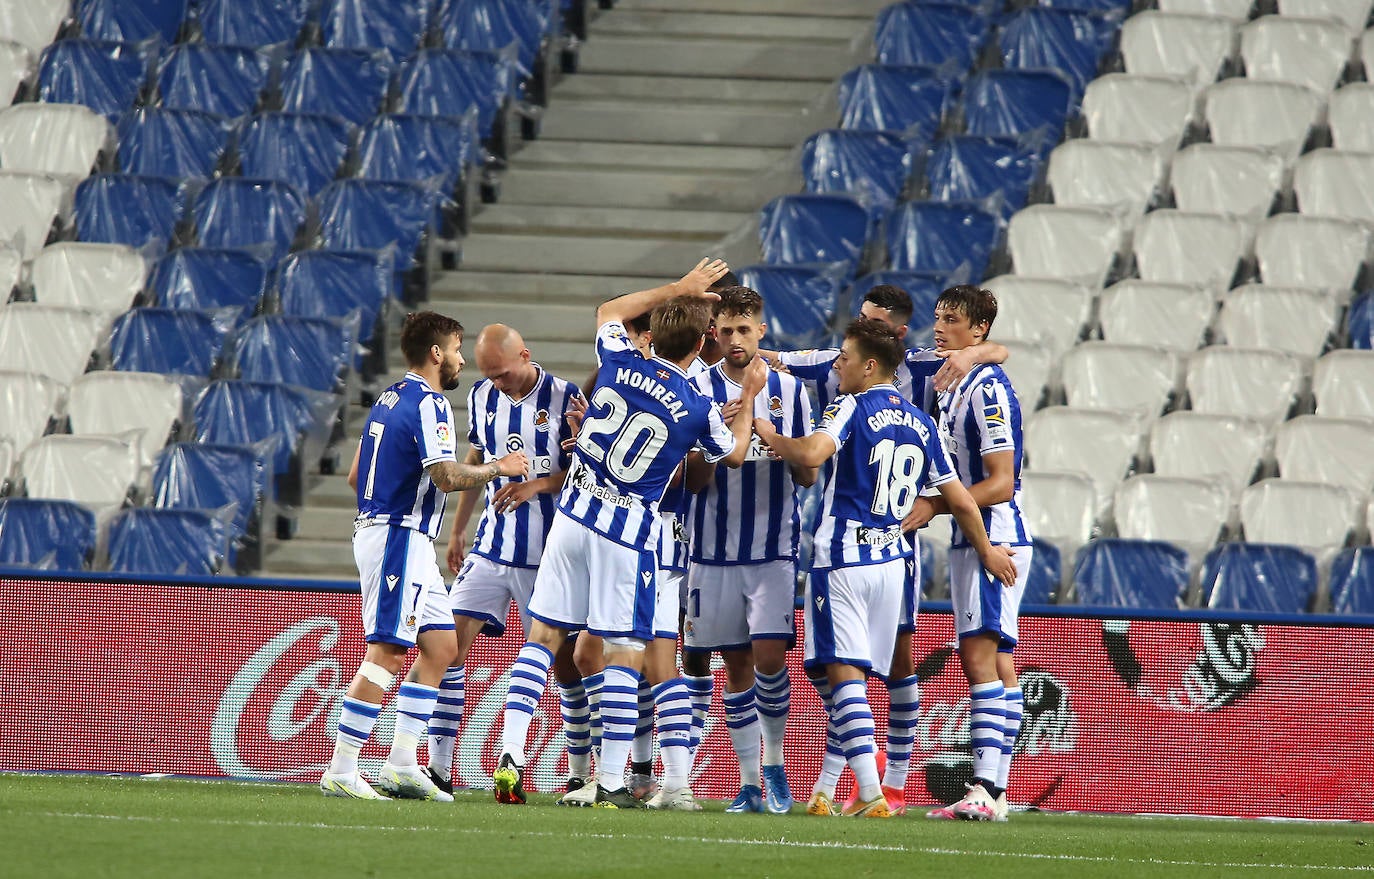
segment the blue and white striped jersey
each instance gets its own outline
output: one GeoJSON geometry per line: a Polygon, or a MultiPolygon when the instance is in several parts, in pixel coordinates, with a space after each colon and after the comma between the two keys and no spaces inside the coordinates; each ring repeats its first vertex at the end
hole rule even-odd
{"type": "MultiPolygon", "coordinates": [[[[716,565],[753,564],[796,557],[799,535],[798,490],[788,463],[770,458],[767,448],[755,437],[745,461],[738,469],[717,466],[712,482],[695,498],[691,518],[691,562],[716,565]]],[[[769,419],[784,436],[801,437],[811,433],[812,417],[810,402],[801,381],[794,376],[770,371],[766,388],[755,399],[753,417],[769,419]]],[[[740,397],[741,387],[726,375],[723,361],[692,380],[701,393],[720,405],[740,397]]]]}
{"type": "MultiPolygon", "coordinates": [[[[533,389],[517,402],[484,379],[473,386],[468,396],[469,442],[482,453],[483,461],[490,462],[516,451],[524,451],[530,459],[530,479],[540,478],[567,469],[571,453],[563,451],[560,444],[572,434],[564,416],[573,399],[582,397],[576,385],[550,374],[535,364],[539,376],[533,389]]],[[[510,567],[537,568],[556,507],[555,495],[539,494],[510,513],[497,513],[492,502],[496,492],[512,479],[502,476],[486,485],[486,504],[471,552],[510,567]]]]}
{"type": "Polygon", "coordinates": [[[423,378],[408,371],[404,377],[381,394],[370,412],[361,439],[357,481],[358,523],[397,525],[422,532],[432,539],[438,536],[447,496],[433,485],[425,468],[442,461],[456,461],[451,407],[446,397],[432,389],[423,378]]]}
{"type": "MultiPolygon", "coordinates": [[[[932,379],[944,362],[931,348],[908,349],[903,363],[898,366],[894,383],[902,397],[929,414],[934,414],[936,396],[932,379]]],[[[838,376],[832,367],[839,354],[839,349],[831,348],[788,352],[779,352],[779,360],[787,367],[791,374],[812,385],[817,396],[818,411],[824,411],[838,394],[838,376]]]]}
{"type": "Polygon", "coordinates": [[[924,488],[952,481],[957,477],[940,442],[938,432],[930,417],[901,397],[895,385],[883,384],[856,395],[842,395],[825,410],[818,430],[834,438],[838,449],[826,479],[814,547],[813,570],[874,564],[912,555],[911,544],[902,538],[900,523],[924,488]]]}
{"type": "Polygon", "coordinates": [[[598,375],[587,414],[582,425],[559,504],[560,511],[603,536],[636,550],[655,551],[659,536],[659,503],[675,469],[693,446],[701,445],[708,461],[716,461],[731,453],[736,441],[714,405],[698,393],[680,367],[662,358],[645,359],[632,345],[621,322],[607,322],[597,332],[598,375]]]}
{"type": "MultiPolygon", "coordinates": [[[[983,522],[992,543],[1015,546],[1032,544],[1032,539],[1021,511],[1020,476],[1023,456],[1022,423],[1019,402],[1008,378],[999,365],[977,365],[957,387],[940,395],[939,405],[941,434],[961,481],[969,487],[986,478],[982,456],[992,453],[1010,451],[1014,453],[1014,492],[1012,500],[981,509],[983,522]]],[[[952,532],[952,547],[964,547],[970,545],[956,522],[952,532]]]]}
{"type": "Polygon", "coordinates": [[[659,566],[660,570],[686,571],[689,559],[690,537],[688,527],[688,519],[694,497],[682,484],[666,489],[660,504],[661,531],[659,545],[659,566]]]}

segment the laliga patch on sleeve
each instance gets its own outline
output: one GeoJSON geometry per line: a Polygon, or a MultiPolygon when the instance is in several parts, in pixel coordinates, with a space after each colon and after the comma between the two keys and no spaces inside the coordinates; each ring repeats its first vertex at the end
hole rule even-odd
{"type": "Polygon", "coordinates": [[[829,424],[839,415],[841,407],[838,403],[831,403],[824,411],[822,415],[822,424],[829,424]]]}
{"type": "Polygon", "coordinates": [[[455,447],[454,438],[449,425],[445,422],[439,422],[435,428],[435,439],[437,447],[441,451],[454,451],[455,447]]]}
{"type": "Polygon", "coordinates": [[[990,445],[1010,445],[1012,441],[1012,433],[1004,409],[1001,405],[983,406],[982,415],[985,426],[987,438],[990,445]]]}

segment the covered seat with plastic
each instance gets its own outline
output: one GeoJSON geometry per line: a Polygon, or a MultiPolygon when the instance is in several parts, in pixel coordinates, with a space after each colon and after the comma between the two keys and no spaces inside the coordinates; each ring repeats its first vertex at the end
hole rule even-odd
{"type": "Polygon", "coordinates": [[[141,431],[140,449],[142,466],[150,466],[170,438],[183,416],[182,384],[169,376],[160,374],[106,370],[87,373],[74,381],[69,392],[67,410],[71,431],[75,435],[121,435],[134,430],[141,431]]]}
{"type": "Polygon", "coordinates": [[[1317,357],[1327,347],[1336,328],[1338,313],[1338,305],[1326,291],[1298,288],[1286,288],[1255,284],[1248,284],[1229,291],[1224,298],[1217,326],[1221,335],[1228,344],[1252,348],[1271,348],[1307,357],[1317,357]]]}
{"type": "Polygon", "coordinates": [[[88,38],[133,43],[141,42],[155,36],[169,44],[176,41],[186,15],[189,0],[82,0],[77,3],[77,19],[82,35],[88,38]]]}
{"type": "Polygon", "coordinates": [[[1293,189],[1300,213],[1334,217],[1347,217],[1369,224],[1374,223],[1374,153],[1323,148],[1312,151],[1301,156],[1294,170],[1293,189]]]}
{"type": "Polygon", "coordinates": [[[1331,417],[1374,419],[1374,352],[1365,350],[1333,350],[1316,361],[1313,374],[1313,387],[1317,415],[1331,417]]]}
{"type": "Polygon", "coordinates": [[[209,183],[196,198],[191,210],[200,246],[211,248],[265,248],[274,262],[286,255],[296,241],[307,218],[308,199],[294,187],[278,181],[223,177],[209,183]]]}
{"type": "Polygon", "coordinates": [[[326,439],[341,401],[338,397],[284,384],[233,380],[215,380],[201,393],[193,406],[197,440],[205,443],[252,446],[267,441],[275,442],[275,451],[271,460],[271,472],[280,479],[278,491],[286,503],[299,503],[303,495],[302,477],[306,454],[326,439]]]}
{"type": "Polygon", "coordinates": [[[46,432],[51,422],[58,414],[66,389],[64,385],[51,377],[24,371],[0,371],[0,438],[9,441],[11,452],[17,454],[46,432]]]}
{"type": "Polygon", "coordinates": [[[1369,454],[1374,437],[1374,421],[1367,419],[1337,418],[1315,415],[1302,415],[1281,424],[1276,432],[1275,451],[1280,477],[1342,486],[1363,496],[1374,494],[1374,455],[1369,454]]]}
{"type": "Polygon", "coordinates": [[[1120,50],[1126,71],[1131,74],[1183,77],[1198,88],[1215,81],[1234,51],[1235,22],[1224,17],[1177,12],[1162,8],[1158,10],[1147,9],[1129,17],[1122,25],[1120,40],[1120,50]]]}
{"type": "Polygon", "coordinates": [[[736,270],[741,283],[759,292],[767,303],[769,337],[777,347],[785,349],[803,349],[824,347],[834,339],[830,326],[844,282],[844,270],[837,266],[813,265],[754,265],[736,270]]]}
{"type": "Polygon", "coordinates": [[[1142,474],[1125,479],[1116,489],[1114,511],[1118,535],[1123,538],[1147,540],[1162,540],[1196,552],[1206,551],[1222,535],[1231,517],[1232,501],[1229,486],[1219,480],[1151,474],[1142,474]]]}
{"type": "Polygon", "coordinates": [[[1320,554],[1332,554],[1346,544],[1351,535],[1361,527],[1360,517],[1363,513],[1360,494],[1336,485],[1283,478],[1268,478],[1247,487],[1240,498],[1240,517],[1246,540],[1251,542],[1292,544],[1320,554]]]}
{"type": "Polygon", "coordinates": [[[333,182],[319,196],[319,237],[322,248],[334,250],[382,249],[395,244],[395,265],[398,272],[404,272],[424,262],[417,254],[426,237],[439,223],[439,208],[443,200],[442,194],[433,187],[409,182],[347,179],[333,182]]]}
{"type": "Polygon", "coordinates": [[[1193,119],[1195,101],[1192,84],[1179,76],[1109,73],[1088,82],[1082,105],[1082,115],[1090,137],[1095,140],[1144,144],[1173,150],[1193,119]]]}
{"type": "Polygon", "coordinates": [[[935,141],[926,160],[924,171],[929,198],[938,201],[983,201],[996,198],[1003,218],[1007,218],[1025,206],[1031,190],[1042,176],[1047,138],[1042,133],[1018,136],[950,135],[935,141]]]}
{"type": "Polygon", "coordinates": [[[1374,547],[1359,547],[1341,552],[1333,562],[1330,578],[1331,609],[1333,613],[1348,614],[1374,615],[1374,547]]]}
{"type": "Polygon", "coordinates": [[[1321,288],[1333,291],[1341,301],[1347,300],[1369,252],[1370,244],[1370,229],[1353,220],[1295,214],[1275,214],[1261,223],[1255,235],[1255,251],[1261,278],[1265,284],[1275,286],[1321,288]]]}
{"type": "Polygon", "coordinates": [[[1282,156],[1258,147],[1220,145],[1208,143],[1194,143],[1182,149],[1174,156],[1170,171],[1170,181],[1176,207],[1183,211],[1231,214],[1257,221],[1267,216],[1276,196],[1284,185],[1285,164],[1282,156]]]}
{"type": "Polygon", "coordinates": [[[1025,431],[1025,451],[1028,470],[1081,471],[1093,480],[1097,501],[1097,512],[1104,513],[1110,509],[1115,488],[1133,466],[1145,428],[1145,419],[1139,413],[1120,410],[1080,409],[1064,406],[1052,406],[1037,411],[1027,419],[1025,431]]]}
{"type": "Polygon", "coordinates": [[[1009,353],[1008,359],[1002,366],[1021,402],[1024,411],[1032,411],[1038,406],[1050,387],[1055,361],[1049,350],[1038,340],[1021,340],[999,335],[996,339],[1007,348],[1009,353]]]}
{"type": "Polygon", "coordinates": [[[145,87],[148,78],[150,59],[147,55],[147,47],[126,43],[87,39],[69,39],[56,42],[43,51],[39,61],[38,86],[39,100],[52,103],[82,105],[113,120],[133,106],[145,87]]]}
{"type": "Polygon", "coordinates": [[[1032,6],[1018,9],[1007,16],[1000,25],[997,39],[1003,66],[1008,69],[1050,69],[1059,71],[1068,77],[1074,86],[1076,96],[1081,96],[1086,85],[1096,77],[1100,61],[1112,43],[1117,27],[1115,18],[1089,11],[1061,9],[1044,6],[1032,6]]]}
{"type": "Polygon", "coordinates": [[[96,518],[92,511],[76,503],[58,500],[12,497],[0,498],[0,565],[49,570],[79,571],[89,569],[97,544],[96,518]]]}
{"type": "Polygon", "coordinates": [[[170,309],[216,311],[232,309],[234,321],[257,310],[266,288],[268,271],[263,261],[255,252],[233,249],[189,247],[174,250],[156,262],[150,272],[147,291],[155,304],[170,309]]]}
{"type": "Polygon", "coordinates": [[[428,32],[433,5],[429,3],[395,3],[388,0],[323,0],[320,7],[321,40],[324,46],[335,49],[384,49],[395,61],[413,53],[424,41],[428,32]]]}
{"type": "Polygon", "coordinates": [[[0,370],[35,372],[52,378],[66,386],[86,370],[92,352],[108,326],[108,317],[84,309],[17,301],[0,309],[0,370]]]}
{"type": "Polygon", "coordinates": [[[149,507],[125,510],[116,515],[109,525],[108,538],[109,570],[116,573],[186,576],[206,576],[221,573],[229,554],[229,531],[226,522],[212,511],[188,510],[149,507]]]}
{"type": "Polygon", "coordinates": [[[206,43],[236,46],[267,46],[277,44],[294,44],[307,21],[307,15],[314,4],[293,0],[195,0],[195,18],[202,38],[206,43]]]}
{"type": "Polygon", "coordinates": [[[8,0],[0,5],[0,31],[6,38],[22,44],[35,54],[54,40],[64,22],[71,12],[71,0],[8,0]]]}
{"type": "Polygon", "coordinates": [[[1249,252],[1249,230],[1242,220],[1216,213],[1196,213],[1164,208],[1146,214],[1135,233],[1134,248],[1136,263],[1141,280],[1204,285],[1218,294],[1229,288],[1242,258],[1249,252]]]}
{"type": "Polygon", "coordinates": [[[1193,411],[1253,418],[1265,424],[1274,424],[1285,419],[1301,392],[1310,361],[1291,354],[1271,349],[1249,349],[1220,345],[1212,345],[1201,349],[1190,358],[1187,367],[1186,384],[1193,411]]]}
{"type": "Polygon", "coordinates": [[[1155,473],[1161,476],[1216,480],[1226,485],[1236,499],[1261,467],[1269,440],[1267,426],[1249,418],[1182,410],[1167,414],[1156,421],[1151,428],[1150,451],[1155,473]]]}
{"type": "Polygon", "coordinates": [[[54,434],[37,439],[23,451],[19,467],[29,497],[72,501],[96,509],[112,509],[123,505],[134,493],[141,469],[140,437],[136,434],[118,437],[54,434]]]}
{"type": "Polygon", "coordinates": [[[867,210],[856,198],[847,194],[828,193],[787,195],[776,198],[764,205],[759,216],[759,240],[765,261],[775,264],[842,263],[850,265],[850,275],[861,260],[868,235],[869,217],[867,210]]]}
{"type": "Polygon", "coordinates": [[[229,356],[240,378],[250,381],[289,384],[331,393],[342,390],[345,374],[351,359],[353,334],[339,320],[281,315],[265,315],[251,320],[237,330],[230,343],[229,356]]]}
{"type": "Polygon", "coordinates": [[[1204,561],[1201,576],[1203,604],[1215,610],[1294,614],[1309,611],[1318,586],[1318,571],[1315,559],[1297,546],[1270,543],[1247,542],[1221,544],[1213,549],[1204,561]]]}
{"type": "Polygon", "coordinates": [[[393,71],[391,58],[386,52],[376,50],[320,47],[306,47],[289,56],[284,67],[280,85],[282,108],[285,112],[322,114],[338,118],[355,125],[361,125],[380,111],[385,102],[393,71]]]}
{"type": "Polygon", "coordinates": [[[964,89],[961,104],[967,133],[979,135],[1020,135],[1043,129],[1051,142],[1058,140],[1075,105],[1073,84],[1065,75],[1054,70],[1010,69],[988,69],[970,77],[964,89]]]}
{"type": "Polygon", "coordinates": [[[1065,141],[1050,154],[1047,179],[1057,205],[1118,208],[1129,223],[1149,205],[1157,200],[1164,167],[1154,146],[1142,143],[1119,143],[1080,138],[1065,141]]]}
{"type": "Polygon", "coordinates": [[[948,70],[925,66],[891,66],[868,64],[850,70],[840,78],[838,95],[840,127],[854,130],[891,132],[909,138],[929,141],[939,129],[955,89],[954,75],[948,70]]]}
{"type": "Polygon", "coordinates": [[[148,267],[144,259],[134,248],[125,245],[75,242],[61,242],[47,246],[31,264],[30,276],[36,300],[43,304],[86,309],[114,316],[128,309],[143,289],[148,267]]]}
{"type": "Polygon", "coordinates": [[[73,213],[77,236],[81,241],[126,245],[136,249],[150,248],[163,251],[174,239],[185,208],[182,191],[174,181],[162,178],[119,174],[99,174],[82,181],[75,190],[73,213]]]}
{"type": "Polygon", "coordinates": [[[445,49],[423,49],[400,64],[397,74],[397,112],[420,115],[461,118],[476,108],[478,132],[487,140],[497,134],[497,118],[514,93],[516,73],[513,61],[498,53],[445,49]]]}
{"type": "Polygon", "coordinates": [[[1271,80],[1299,83],[1322,93],[1329,92],[1344,74],[1346,65],[1353,55],[1353,35],[1344,23],[1327,17],[1313,18],[1284,15],[1264,15],[1240,27],[1240,53],[1246,69],[1246,77],[1253,80],[1271,80]]]}
{"type": "Polygon", "coordinates": [[[0,110],[0,166],[7,170],[81,178],[90,174],[101,154],[113,141],[113,127],[104,117],[86,107],[74,104],[22,103],[0,110]]]}
{"type": "Polygon", "coordinates": [[[970,68],[989,33],[989,20],[977,10],[958,5],[899,2],[886,7],[877,15],[873,45],[877,60],[883,65],[941,65],[947,63],[961,70],[970,68]]]}
{"type": "Polygon", "coordinates": [[[1157,416],[1170,400],[1176,388],[1179,371],[1178,355],[1166,348],[1152,345],[1124,345],[1101,341],[1088,341],[1075,346],[1064,355],[1061,362],[1062,379],[1068,405],[1079,409],[1121,409],[1135,411],[1149,417],[1157,416]]]}
{"type": "Polygon", "coordinates": [[[207,312],[141,307],[130,310],[115,321],[110,343],[112,365],[115,370],[137,372],[208,377],[220,358],[229,327],[228,323],[207,312]]]}
{"type": "Polygon", "coordinates": [[[878,217],[901,199],[912,171],[911,147],[898,136],[888,132],[828,129],[815,133],[802,146],[801,167],[805,189],[812,193],[847,193],[856,198],[878,217]]]}
{"type": "Polygon", "coordinates": [[[1374,83],[1364,82],[1355,82],[1344,85],[1331,94],[1328,101],[1328,123],[1333,145],[1336,149],[1369,152],[1374,151],[1374,128],[1368,125],[1368,119],[1374,116],[1374,83]]]}
{"type": "Polygon", "coordinates": [[[32,78],[34,65],[33,55],[25,46],[8,39],[0,39],[0,108],[10,105],[19,94],[20,89],[32,78]]]}
{"type": "Polygon", "coordinates": [[[1032,205],[1014,215],[1008,224],[1007,241],[1015,273],[1021,275],[1058,278],[1079,282],[1091,288],[1099,288],[1114,268],[1122,248],[1124,231],[1120,219],[1110,210],[1097,207],[1070,207],[1054,205],[1032,205]]]}
{"type": "Polygon", "coordinates": [[[1188,560],[1186,551],[1165,541],[1104,538],[1088,544],[1079,554],[1073,576],[1074,604],[1097,607],[1173,610],[1182,606],[1189,582],[1188,560]]]}
{"type": "Polygon", "coordinates": [[[1002,335],[1021,340],[1041,340],[1056,357],[1075,345],[1089,321],[1093,307],[1094,291],[1070,280],[1031,277],[1019,275],[1002,275],[988,280],[982,285],[997,296],[998,309],[995,327],[999,339],[1002,335]]]}
{"type": "Polygon", "coordinates": [[[157,107],[142,107],[129,112],[119,123],[117,155],[120,168],[124,173],[176,179],[195,178],[207,180],[214,176],[230,143],[231,128],[227,120],[213,114],[196,109],[169,109],[157,107]]]}
{"type": "Polygon", "coordinates": [[[1092,479],[1087,473],[1076,470],[1059,471],[1053,470],[1029,469],[1021,473],[1022,504],[1029,529],[1038,538],[1052,540],[1064,547],[1070,555],[1092,538],[1095,524],[1095,511],[1097,507],[1096,489],[1092,479]]]}
{"type": "Polygon", "coordinates": [[[973,278],[982,277],[993,253],[1000,243],[1003,227],[1000,213],[977,202],[910,201],[897,206],[885,219],[883,229],[887,266],[893,270],[947,272],[963,271],[973,278]]]}
{"type": "Polygon", "coordinates": [[[59,224],[64,211],[68,188],[63,181],[53,175],[0,170],[0,202],[7,206],[0,214],[0,241],[6,242],[25,259],[32,259],[41,251],[51,234],[55,224],[59,224]]]}
{"type": "Polygon", "coordinates": [[[1215,292],[1208,288],[1191,284],[1181,284],[1127,279],[1118,282],[1102,292],[1098,304],[1098,318],[1103,340],[1119,344],[1158,345],[1181,354],[1192,352],[1201,345],[1216,310],[1215,292]]]}
{"type": "Polygon", "coordinates": [[[290,184],[305,194],[315,194],[336,177],[343,165],[351,144],[352,130],[347,124],[333,117],[315,114],[268,112],[253,116],[242,125],[237,134],[240,171],[244,177],[275,180],[290,184]]]}
{"type": "MultiPolygon", "coordinates": [[[[268,496],[269,476],[262,457],[251,447],[185,442],[171,444],[160,454],[153,475],[152,502],[159,508],[199,510],[219,510],[232,506],[228,520],[230,535],[241,535],[258,552],[249,552],[249,556],[260,555],[262,515],[268,496]]],[[[240,554],[239,561],[252,564],[240,554]]]]}
{"type": "Polygon", "coordinates": [[[229,118],[245,116],[256,108],[264,91],[271,83],[273,60],[271,55],[252,47],[211,45],[203,43],[183,43],[170,47],[161,60],[156,79],[160,104],[163,108],[198,110],[229,118]]]}
{"type": "Polygon", "coordinates": [[[1306,86],[1297,83],[1231,78],[1209,86],[1203,95],[1204,113],[1213,143],[1229,146],[1251,146],[1268,148],[1290,160],[1299,154],[1320,114],[1323,97],[1306,86]]]}

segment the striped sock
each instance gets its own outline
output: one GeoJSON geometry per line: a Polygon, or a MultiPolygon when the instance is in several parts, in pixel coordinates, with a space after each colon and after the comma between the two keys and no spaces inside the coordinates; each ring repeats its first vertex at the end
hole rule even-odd
{"type": "Polygon", "coordinates": [[[657,734],[663,766],[663,786],[665,790],[676,790],[687,786],[691,762],[689,747],[693,712],[691,701],[685,681],[680,676],[660,684],[652,690],[657,712],[657,734]]]}
{"type": "Polygon", "coordinates": [[[846,764],[844,754],[840,748],[835,729],[832,692],[828,681],[823,679],[811,679],[825,708],[827,716],[826,746],[821,769],[812,793],[820,793],[833,800],[840,777],[846,764]]]}
{"type": "Polygon", "coordinates": [[[554,658],[552,653],[543,645],[527,642],[521,649],[510,671],[509,689],[502,720],[502,748],[518,765],[523,766],[526,760],[524,748],[529,728],[535,711],[546,687],[548,674],[554,658]]]}
{"type": "Polygon", "coordinates": [[[1004,734],[1004,688],[1000,680],[972,685],[970,689],[970,736],[974,759],[973,776],[990,784],[995,784],[1001,759],[1004,734]]]}
{"type": "Polygon", "coordinates": [[[1005,717],[1001,756],[995,785],[1004,790],[1008,787],[1010,766],[1012,761],[1015,743],[1021,726],[1023,706],[1023,694],[1020,686],[1004,688],[1004,711],[1005,717]]]}
{"type": "Polygon", "coordinates": [[[439,689],[407,680],[399,688],[396,706],[397,710],[395,732],[388,762],[396,766],[415,766],[417,761],[416,754],[419,742],[425,735],[439,695],[439,689]]]}
{"type": "Polygon", "coordinates": [[[593,674],[584,676],[583,685],[588,699],[589,711],[589,724],[590,744],[594,758],[599,762],[602,748],[602,717],[600,708],[602,692],[604,684],[604,670],[593,674]]]}
{"type": "Polygon", "coordinates": [[[919,695],[918,678],[914,675],[888,682],[890,704],[888,719],[886,766],[883,779],[883,786],[900,790],[905,789],[919,712],[919,695]]]}
{"type": "Polygon", "coordinates": [[[624,787],[624,776],[638,718],[638,673],[626,667],[612,665],[605,669],[600,705],[602,720],[602,757],[598,770],[598,784],[611,792],[624,787]]]}
{"type": "Polygon", "coordinates": [[[630,759],[632,764],[653,763],[654,730],[654,713],[655,701],[653,690],[645,677],[641,676],[638,683],[637,702],[638,716],[630,759]]]}
{"type": "Polygon", "coordinates": [[[738,693],[723,692],[723,700],[728,730],[738,760],[741,785],[761,787],[761,770],[759,765],[761,748],[760,729],[754,687],[738,693]]]}
{"type": "Polygon", "coordinates": [[[866,686],[863,680],[843,681],[833,689],[834,723],[838,744],[855,776],[861,801],[868,802],[882,795],[876,764],[875,725],[866,694],[866,686]]]}
{"type": "Polygon", "coordinates": [[[780,765],[784,762],[783,747],[787,717],[790,704],[791,686],[788,671],[785,665],[779,672],[769,675],[755,669],[755,689],[758,713],[762,730],[763,757],[762,762],[766,765],[780,765]]]}
{"type": "Polygon", "coordinates": [[[591,776],[591,763],[590,707],[584,685],[580,682],[572,685],[560,685],[560,704],[568,756],[569,774],[585,780],[591,776]]]}
{"type": "Polygon", "coordinates": [[[430,719],[428,733],[429,767],[445,779],[451,778],[456,739],[461,723],[465,697],[465,666],[457,666],[448,668],[442,680],[436,705],[430,719]]]}
{"type": "Polygon", "coordinates": [[[709,715],[713,697],[714,679],[713,675],[697,676],[684,675],[683,679],[686,683],[693,710],[690,746],[693,758],[703,736],[706,719],[709,715]]]}
{"type": "Polygon", "coordinates": [[[350,775],[357,772],[358,755],[369,738],[382,706],[345,696],[338,721],[335,750],[328,771],[333,774],[350,775]]]}

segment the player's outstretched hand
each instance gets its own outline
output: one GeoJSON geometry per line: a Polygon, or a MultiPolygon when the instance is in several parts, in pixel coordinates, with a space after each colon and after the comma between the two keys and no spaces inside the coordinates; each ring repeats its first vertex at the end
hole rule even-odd
{"type": "Polygon", "coordinates": [[[734,418],[743,410],[743,405],[741,399],[734,399],[723,404],[721,408],[721,414],[722,418],[727,425],[732,425],[734,418]]]}
{"type": "Polygon", "coordinates": [[[574,446],[588,407],[586,400],[580,396],[571,397],[568,409],[563,416],[571,431],[571,436],[560,444],[563,451],[570,451],[574,446]]]}
{"type": "Polygon", "coordinates": [[[934,377],[934,383],[937,391],[946,391],[958,385],[978,363],[978,355],[973,346],[955,351],[940,348],[935,351],[936,355],[944,358],[944,362],[934,377]]]}
{"type": "Polygon", "coordinates": [[[771,441],[778,436],[778,432],[776,428],[769,419],[761,418],[754,418],[754,430],[764,444],[772,451],[772,445],[771,441]]]}
{"type": "Polygon", "coordinates": [[[983,567],[1006,587],[1014,587],[1017,577],[1017,570],[1012,555],[1012,551],[1009,547],[997,545],[991,545],[989,554],[982,558],[983,567]]]}
{"type": "Polygon", "coordinates": [[[466,546],[466,539],[464,534],[454,534],[449,543],[446,558],[447,565],[452,573],[457,574],[461,568],[465,556],[466,546]]]}
{"type": "Polygon", "coordinates": [[[901,529],[905,532],[911,532],[923,527],[930,522],[935,513],[935,506],[931,500],[923,497],[918,497],[910,510],[901,523],[901,529]]]}
{"type": "Polygon", "coordinates": [[[530,500],[537,492],[533,483],[528,481],[509,482],[497,491],[493,497],[493,507],[495,512],[499,514],[511,512],[530,500]]]}
{"type": "Polygon", "coordinates": [[[707,293],[708,288],[728,272],[730,267],[722,260],[705,257],[695,267],[677,282],[679,293],[683,295],[703,296],[711,300],[718,300],[719,296],[713,293],[707,293]]]}
{"type": "Polygon", "coordinates": [[[509,477],[524,477],[528,475],[530,466],[528,457],[523,451],[516,451],[497,460],[499,474],[509,477]]]}
{"type": "Polygon", "coordinates": [[[757,357],[746,367],[741,386],[742,390],[741,397],[752,397],[761,391],[766,386],[770,370],[766,360],[761,357],[757,357]]]}

